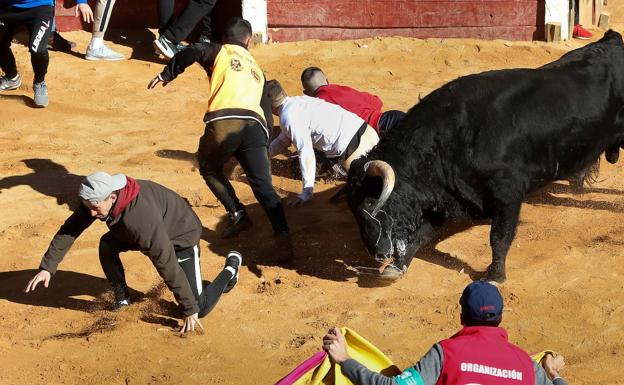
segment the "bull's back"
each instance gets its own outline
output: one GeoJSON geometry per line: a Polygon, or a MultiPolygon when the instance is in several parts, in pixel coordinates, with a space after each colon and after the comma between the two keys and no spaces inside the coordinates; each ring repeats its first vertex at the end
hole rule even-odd
{"type": "Polygon", "coordinates": [[[460,78],[440,89],[424,101],[422,113],[415,106],[413,120],[428,119],[431,124],[422,126],[420,131],[431,129],[435,137],[432,142],[446,144],[437,148],[442,157],[456,163],[462,172],[479,180],[495,174],[501,175],[505,168],[514,168],[514,174],[524,178],[526,183],[541,182],[567,178],[585,168],[613,143],[624,140],[621,126],[614,124],[622,107],[623,88],[620,76],[615,71],[607,57],[601,60],[575,62],[564,66],[536,69],[520,69],[493,71],[460,78]],[[436,105],[437,115],[427,113],[427,104],[436,105]]]}
{"type": "Polygon", "coordinates": [[[572,71],[559,69],[524,70],[512,71],[507,78],[499,79],[495,77],[490,81],[498,83],[498,89],[494,89],[485,99],[467,101],[467,107],[469,124],[465,126],[475,134],[465,146],[474,146],[474,152],[481,163],[499,166],[512,163],[515,167],[523,167],[530,178],[547,179],[566,178],[571,173],[575,173],[597,158],[621,133],[615,123],[621,103],[612,93],[612,79],[607,66],[576,68],[572,71]]]}

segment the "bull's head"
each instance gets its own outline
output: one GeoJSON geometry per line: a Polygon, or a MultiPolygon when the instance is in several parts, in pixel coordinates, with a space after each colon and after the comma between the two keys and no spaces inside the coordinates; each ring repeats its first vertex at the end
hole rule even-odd
{"type": "Polygon", "coordinates": [[[380,274],[382,279],[395,280],[402,276],[407,269],[416,251],[431,238],[433,226],[429,218],[423,215],[423,210],[427,210],[423,205],[422,196],[409,184],[397,179],[393,168],[383,160],[369,160],[359,159],[351,165],[349,180],[347,187],[350,208],[354,214],[359,225],[361,236],[369,254],[381,263],[380,274]]]}

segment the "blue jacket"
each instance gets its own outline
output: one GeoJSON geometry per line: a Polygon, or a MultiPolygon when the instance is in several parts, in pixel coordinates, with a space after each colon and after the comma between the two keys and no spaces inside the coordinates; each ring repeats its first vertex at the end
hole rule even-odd
{"type": "MultiPolygon", "coordinates": [[[[32,8],[42,6],[54,6],[54,0],[0,0],[0,3],[7,4],[7,5],[19,8],[32,8]]],[[[77,0],[77,4],[87,3],[87,0],[77,0]]]]}

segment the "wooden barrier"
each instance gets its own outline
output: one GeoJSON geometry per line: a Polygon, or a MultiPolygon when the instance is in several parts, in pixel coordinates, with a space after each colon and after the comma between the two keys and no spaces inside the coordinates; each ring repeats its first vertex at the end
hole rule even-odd
{"type": "MultiPolygon", "coordinates": [[[[544,18],[545,14],[545,0],[395,0],[391,1],[371,0],[268,0],[267,7],[269,34],[274,41],[293,41],[310,39],[334,40],[397,35],[424,38],[432,37],[525,40],[543,40],[545,36],[544,18]]],[[[111,18],[110,27],[134,28],[158,27],[157,0],[118,0],[111,18]]],[[[75,0],[57,0],[56,12],[58,29],[62,31],[82,29],[89,30],[91,26],[82,24],[74,15],[75,0]]],[[[215,23],[222,23],[226,16],[241,15],[241,2],[230,0],[218,1],[212,16],[215,23]]],[[[188,0],[176,1],[176,10],[183,9],[188,0]]],[[[89,3],[94,6],[93,0],[89,3]]]]}
{"type": "Polygon", "coordinates": [[[485,0],[475,1],[467,0],[449,1],[403,0],[387,1],[365,0],[268,0],[268,21],[270,36],[277,41],[287,41],[309,39],[336,40],[340,39],[398,35],[423,38],[428,37],[443,37],[522,40],[544,39],[545,0],[485,0]]]}

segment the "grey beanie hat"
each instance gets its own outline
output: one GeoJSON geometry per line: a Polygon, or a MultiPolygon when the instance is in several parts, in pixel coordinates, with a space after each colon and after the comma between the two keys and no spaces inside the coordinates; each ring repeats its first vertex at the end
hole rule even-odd
{"type": "Polygon", "coordinates": [[[123,174],[116,174],[112,176],[105,172],[96,172],[84,178],[79,188],[78,195],[83,199],[87,200],[93,204],[97,204],[110,196],[112,192],[119,190],[126,186],[127,180],[126,176],[123,174]]]}

